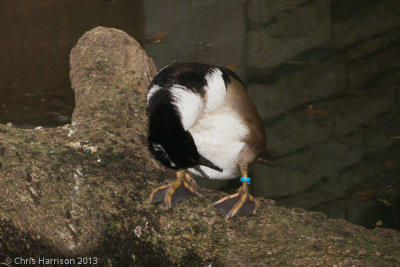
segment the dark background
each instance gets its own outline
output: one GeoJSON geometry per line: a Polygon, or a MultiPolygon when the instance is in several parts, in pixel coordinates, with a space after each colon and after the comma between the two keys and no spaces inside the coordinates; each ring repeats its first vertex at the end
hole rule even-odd
{"type": "MultiPolygon", "coordinates": [[[[13,127],[33,128],[37,126],[52,127],[69,123],[74,105],[74,99],[68,77],[69,52],[83,33],[98,25],[122,29],[140,42],[159,68],[173,61],[194,61],[227,66],[237,72],[248,84],[248,90],[259,110],[266,127],[270,158],[276,166],[258,165],[252,170],[254,195],[276,199],[279,205],[321,211],[332,217],[341,218],[369,227],[382,226],[400,229],[400,5],[400,1],[344,0],[295,0],[291,1],[245,0],[198,1],[176,0],[166,1],[92,0],[22,1],[0,1],[0,123],[12,123],[13,127]]],[[[228,185],[208,183],[209,187],[220,188],[228,185]]]]}

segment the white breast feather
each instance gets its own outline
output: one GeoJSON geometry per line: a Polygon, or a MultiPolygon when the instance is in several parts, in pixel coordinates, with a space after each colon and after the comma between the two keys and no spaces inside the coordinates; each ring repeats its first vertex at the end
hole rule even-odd
{"type": "Polygon", "coordinates": [[[170,89],[173,99],[173,103],[177,108],[179,112],[181,119],[182,124],[185,130],[187,130],[193,126],[197,121],[204,109],[203,99],[197,94],[187,89],[183,86],[179,85],[173,85],[170,89]]]}
{"type": "MultiPolygon", "coordinates": [[[[237,163],[237,158],[244,144],[241,140],[248,132],[248,128],[244,125],[235,111],[228,107],[223,107],[209,114],[207,112],[189,131],[193,137],[199,153],[219,167],[223,169],[222,173],[204,166],[200,167],[205,174],[210,178],[215,179],[229,179],[237,177],[239,174],[237,163]]],[[[202,174],[193,169],[189,169],[192,173],[203,176],[202,174]]]]}

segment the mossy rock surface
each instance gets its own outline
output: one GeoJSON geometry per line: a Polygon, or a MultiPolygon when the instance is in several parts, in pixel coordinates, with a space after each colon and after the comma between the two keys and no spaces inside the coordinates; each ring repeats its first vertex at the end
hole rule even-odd
{"type": "MultiPolygon", "coordinates": [[[[155,74],[154,64],[135,40],[120,30],[98,27],[83,35],[71,52],[71,81],[75,94],[76,104],[71,123],[58,128],[19,129],[0,124],[0,263],[8,256],[53,257],[98,257],[102,266],[205,266],[282,266],[286,265],[309,266],[393,266],[400,265],[400,233],[394,230],[379,228],[371,230],[339,220],[328,219],[324,214],[275,206],[273,201],[261,198],[261,206],[256,216],[239,216],[227,221],[212,207],[212,203],[222,197],[223,193],[198,188],[202,196],[181,202],[168,212],[162,205],[151,205],[147,203],[147,197],[153,188],[174,179],[175,175],[157,162],[150,154],[147,148],[146,92],[151,79],[155,74]]],[[[265,179],[277,179],[266,174],[265,179]]]]}

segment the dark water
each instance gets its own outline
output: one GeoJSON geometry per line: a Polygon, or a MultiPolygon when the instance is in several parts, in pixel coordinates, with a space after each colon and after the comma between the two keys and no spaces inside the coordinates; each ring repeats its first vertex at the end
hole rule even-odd
{"type": "MultiPolygon", "coordinates": [[[[381,5],[370,1],[332,1],[332,6],[319,1],[296,1],[271,4],[266,1],[203,1],[75,0],[0,1],[0,48],[2,52],[0,63],[0,123],[10,122],[17,127],[56,126],[69,123],[75,102],[68,77],[69,67],[69,52],[83,33],[99,25],[122,29],[141,43],[159,68],[173,61],[193,61],[230,66],[249,84],[249,91],[256,92],[259,86],[265,86],[265,93],[256,99],[264,114],[270,146],[277,152],[277,167],[262,170],[264,177],[280,168],[306,176],[319,176],[311,171],[322,161],[320,173],[321,177],[304,189],[293,189],[290,194],[282,177],[269,177],[269,183],[283,184],[271,186],[271,191],[255,189],[256,195],[276,199],[279,205],[321,211],[332,217],[341,218],[372,228],[379,225],[400,230],[400,158],[398,138],[400,131],[398,120],[400,96],[399,52],[399,21],[387,1],[381,5]],[[349,163],[337,168],[323,165],[322,159],[312,157],[301,167],[289,161],[296,155],[324,145],[339,139],[341,143],[353,142],[367,148],[359,158],[353,155],[360,152],[353,147],[340,153],[349,163]],[[366,87],[365,93],[370,101],[348,101],[343,95],[330,88],[340,88],[342,79],[351,96],[353,91],[361,91],[350,86],[366,87]],[[367,110],[374,110],[366,122],[361,113],[346,125],[335,122],[332,127],[325,118],[331,116],[337,121],[346,121],[347,114],[363,104],[367,110]],[[334,78],[323,80],[315,85],[315,80],[324,75],[320,68],[335,69],[334,78]],[[382,130],[386,142],[367,131],[377,121],[381,122],[376,131],[382,130]],[[307,134],[297,139],[291,139],[291,134],[304,130],[307,124],[316,136],[307,134]],[[299,116],[304,125],[290,124],[282,131],[279,124],[287,119],[296,121],[299,116]],[[373,101],[386,97],[391,104],[381,108],[373,101]],[[280,87],[292,93],[274,94],[268,89],[280,87]],[[330,101],[338,107],[334,113],[322,105],[330,101]],[[272,95],[279,100],[268,102],[265,109],[262,102],[272,95]],[[304,88],[316,86],[316,90],[297,92],[297,86],[304,88]],[[311,99],[318,99],[316,108],[310,113],[311,99]],[[355,29],[353,34],[340,34],[347,27],[355,29]],[[275,39],[263,39],[266,35],[256,35],[264,31],[275,39]],[[286,139],[273,138],[274,131],[281,137],[287,135],[286,139]],[[307,110],[312,119],[304,116],[302,110],[307,110]],[[266,58],[264,51],[274,49],[266,58]],[[355,25],[365,25],[357,32],[355,25]],[[349,128],[340,132],[334,127],[349,128]],[[381,86],[382,90],[373,90],[374,86],[381,86]],[[386,87],[393,96],[387,97],[386,87]],[[302,99],[298,104],[291,106],[298,99],[302,99]],[[328,176],[323,173],[332,168],[328,176]],[[276,61],[275,65],[263,64],[276,61]],[[326,94],[331,89],[333,94],[326,94]]],[[[199,180],[199,184],[213,188],[233,192],[239,183],[235,180],[225,183],[212,182],[199,180]]],[[[294,176],[286,181],[291,186],[298,183],[302,187],[299,176],[294,176]]],[[[332,156],[327,149],[323,155],[327,159],[332,156]]]]}
{"type": "Polygon", "coordinates": [[[0,50],[2,54],[0,62],[0,123],[11,122],[18,127],[55,126],[69,122],[74,106],[74,99],[69,80],[69,53],[81,35],[87,31],[99,25],[118,28],[124,30],[139,41],[143,41],[144,28],[143,5],[142,1],[113,1],[91,0],[86,1],[70,0],[61,1],[44,0],[40,1],[0,1],[0,50]]]}

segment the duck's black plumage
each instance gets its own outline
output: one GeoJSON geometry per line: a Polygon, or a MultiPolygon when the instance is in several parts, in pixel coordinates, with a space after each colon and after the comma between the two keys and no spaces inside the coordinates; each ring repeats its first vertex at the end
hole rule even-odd
{"type": "Polygon", "coordinates": [[[180,122],[180,118],[173,105],[170,92],[165,90],[158,91],[149,104],[150,133],[148,137],[150,151],[166,166],[175,169],[188,168],[198,164],[199,160],[199,157],[196,146],[191,135],[188,131],[185,131],[180,122]]]}

